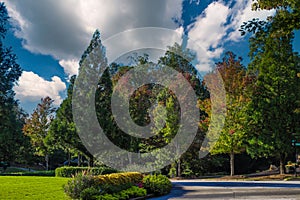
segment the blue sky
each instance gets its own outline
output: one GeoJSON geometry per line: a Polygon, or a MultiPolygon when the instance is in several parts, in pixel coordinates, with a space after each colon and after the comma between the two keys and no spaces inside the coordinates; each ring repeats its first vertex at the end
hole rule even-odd
{"type": "MultiPolygon", "coordinates": [[[[247,57],[248,51],[248,39],[240,36],[238,29],[242,22],[258,17],[264,19],[275,11],[267,11],[257,12],[251,11],[251,0],[247,1],[243,0],[220,1],[202,0],[113,0],[108,1],[100,0],[38,0],[4,0],[11,18],[11,27],[5,41],[6,45],[12,47],[18,58],[18,62],[24,71],[20,78],[19,83],[14,89],[22,107],[30,114],[42,97],[49,96],[55,100],[55,104],[59,105],[65,96],[68,80],[70,76],[77,73],[80,56],[88,45],[94,31],[99,28],[103,40],[125,31],[145,27],[159,27],[173,30],[180,34],[185,34],[190,38],[186,45],[193,50],[195,44],[202,47],[202,52],[195,49],[197,57],[197,62],[195,66],[199,71],[204,72],[210,70],[214,62],[220,60],[225,52],[229,50],[244,58],[245,65],[250,61],[247,57]]],[[[143,44],[133,35],[127,34],[126,39],[118,41],[116,48],[123,48],[135,42],[137,46],[143,44]]],[[[300,52],[300,35],[297,31],[294,43],[295,50],[300,52]]],[[[166,45],[172,45],[173,40],[168,34],[162,38],[166,45]]]]}

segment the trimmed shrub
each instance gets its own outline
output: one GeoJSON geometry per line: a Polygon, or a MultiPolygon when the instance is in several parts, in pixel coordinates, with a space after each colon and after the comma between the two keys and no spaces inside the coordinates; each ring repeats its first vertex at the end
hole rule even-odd
{"type": "Polygon", "coordinates": [[[95,176],[95,180],[98,185],[108,184],[117,186],[122,185],[129,183],[136,184],[140,183],[143,179],[143,175],[141,173],[135,172],[127,172],[123,173],[114,173],[105,175],[95,176]]]}
{"type": "Polygon", "coordinates": [[[94,168],[86,167],[64,167],[56,168],[55,172],[55,176],[58,177],[71,177],[75,175],[76,174],[80,173],[84,171],[88,171],[90,175],[99,175],[106,174],[115,173],[118,171],[116,170],[108,167],[102,166],[104,167],[92,167],[94,168]]]}
{"type": "Polygon", "coordinates": [[[141,182],[143,178],[143,175],[137,172],[119,173],[110,174],[104,175],[92,176],[88,171],[78,174],[64,186],[65,193],[69,196],[74,199],[83,198],[81,199],[87,198],[94,199],[97,194],[100,195],[109,193],[110,194],[115,194],[120,195],[119,193],[126,189],[130,188],[135,184],[137,184],[141,182]]]}
{"type": "Polygon", "coordinates": [[[160,175],[148,175],[143,178],[143,185],[145,189],[146,189],[148,194],[153,194],[157,196],[160,196],[168,194],[171,191],[172,185],[170,181],[166,176],[160,175]]]}

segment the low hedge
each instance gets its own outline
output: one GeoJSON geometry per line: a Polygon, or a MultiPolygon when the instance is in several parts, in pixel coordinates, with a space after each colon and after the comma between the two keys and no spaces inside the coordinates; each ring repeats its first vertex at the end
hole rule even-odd
{"type": "Polygon", "coordinates": [[[161,175],[148,175],[143,178],[143,186],[147,191],[148,194],[153,194],[156,196],[160,196],[168,194],[171,191],[172,187],[171,181],[165,176],[161,175]]]}
{"type": "Polygon", "coordinates": [[[48,171],[32,171],[16,172],[4,173],[0,173],[0,176],[46,176],[50,177],[55,176],[55,172],[54,170],[50,170],[48,171]]]}
{"type": "Polygon", "coordinates": [[[100,185],[107,184],[116,186],[130,183],[135,184],[137,184],[141,182],[143,178],[143,176],[141,173],[135,172],[127,172],[125,173],[115,173],[99,176],[95,176],[95,180],[96,184],[100,185]]]}
{"type": "Polygon", "coordinates": [[[78,199],[82,193],[86,194],[87,196],[90,195],[94,196],[95,191],[98,191],[97,195],[117,193],[127,189],[138,183],[142,182],[143,176],[141,173],[135,172],[129,172],[125,173],[117,173],[102,175],[94,176],[88,173],[83,173],[79,174],[72,179],[68,181],[68,183],[64,186],[64,190],[67,195],[74,199],[78,199]]]}
{"type": "Polygon", "coordinates": [[[79,173],[81,173],[85,171],[87,171],[92,175],[100,175],[105,174],[116,173],[117,171],[117,170],[107,167],[103,166],[103,167],[67,167],[62,167],[56,168],[55,172],[55,176],[58,177],[70,177],[74,176],[79,173]]]}

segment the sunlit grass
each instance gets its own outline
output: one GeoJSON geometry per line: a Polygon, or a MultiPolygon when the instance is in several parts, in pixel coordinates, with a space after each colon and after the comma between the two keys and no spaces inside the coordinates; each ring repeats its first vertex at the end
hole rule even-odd
{"type": "Polygon", "coordinates": [[[0,199],[12,199],[19,200],[28,199],[32,200],[51,199],[57,200],[62,199],[68,199],[63,190],[63,185],[70,179],[66,178],[49,177],[23,176],[0,176],[0,199]]]}

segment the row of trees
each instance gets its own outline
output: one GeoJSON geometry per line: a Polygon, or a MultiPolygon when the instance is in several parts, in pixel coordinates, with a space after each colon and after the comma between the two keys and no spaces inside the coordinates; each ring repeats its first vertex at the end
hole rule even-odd
{"type": "MultiPolygon", "coordinates": [[[[191,64],[194,57],[194,53],[177,44],[169,48],[167,52],[158,61],[160,67],[164,65],[173,68],[182,74],[192,86],[198,99],[198,109],[201,114],[199,121],[199,128],[195,139],[189,150],[185,153],[173,164],[164,169],[168,171],[174,170],[177,176],[192,171],[197,172],[207,170],[208,168],[224,170],[224,153],[230,156],[231,175],[235,174],[235,155],[245,152],[253,158],[260,157],[272,157],[280,162],[280,170],[282,174],[285,160],[291,152],[292,133],[299,133],[299,90],[300,56],[293,51],[293,31],[299,28],[300,14],[298,1],[288,0],[286,2],[262,0],[253,4],[253,9],[276,9],[276,14],[265,21],[253,20],[245,23],[241,28],[241,34],[251,33],[250,42],[250,64],[246,67],[242,65],[242,59],[237,57],[231,52],[227,52],[221,62],[216,63],[215,70],[205,75],[213,80],[217,71],[222,76],[226,92],[227,116],[218,141],[210,150],[212,155],[200,160],[197,155],[211,119],[211,102],[209,92],[205,83],[191,64]],[[222,156],[211,156],[219,153],[222,156]]],[[[64,151],[68,156],[77,154],[80,162],[82,156],[88,158],[90,167],[94,164],[94,157],[82,143],[73,120],[72,107],[73,88],[76,80],[76,75],[71,78],[66,99],[62,103],[56,111],[52,105],[53,100],[48,97],[44,98],[30,117],[26,119],[14,98],[12,87],[22,72],[15,61],[15,56],[10,49],[5,49],[1,43],[1,102],[1,112],[0,139],[2,143],[0,154],[2,160],[15,160],[25,148],[39,156],[43,156],[48,169],[49,156],[58,150],[64,151]]],[[[156,116],[158,125],[163,119],[165,123],[161,129],[152,129],[154,136],[149,139],[142,139],[131,136],[125,133],[118,127],[112,114],[110,98],[117,83],[124,74],[132,68],[151,63],[146,55],[137,57],[135,66],[120,66],[114,62],[104,72],[98,83],[95,98],[96,112],[99,123],[107,136],[112,142],[127,151],[144,153],[165,146],[173,139],[179,128],[180,110],[179,100],[171,90],[155,84],[148,84],[141,87],[131,96],[129,111],[134,122],[140,125],[146,125],[150,123],[150,115],[156,116]],[[160,107],[165,107],[165,114],[161,113],[160,107]],[[153,104],[161,105],[153,110],[153,104]]],[[[103,50],[100,38],[100,33],[96,30],[89,46],[81,58],[79,73],[88,73],[83,66],[85,61],[96,47],[103,50]]],[[[1,4],[1,31],[3,39],[6,30],[7,16],[5,6],[1,4]]],[[[105,66],[105,52],[102,51],[102,60],[105,66]]],[[[97,69],[98,65],[90,65],[92,71],[97,69]]],[[[156,65],[152,70],[158,70],[156,65]]]]}
{"type": "MultiPolygon", "coordinates": [[[[153,129],[153,135],[156,135],[150,139],[144,139],[136,138],[125,133],[118,127],[112,113],[110,100],[115,86],[120,78],[133,67],[123,66],[119,66],[113,63],[103,74],[97,85],[97,90],[95,96],[96,112],[98,119],[100,125],[109,139],[122,148],[132,152],[137,152],[144,153],[163,146],[169,143],[175,135],[179,127],[180,108],[177,99],[172,91],[155,84],[148,84],[141,87],[135,92],[130,101],[130,114],[134,122],[140,125],[147,125],[150,121],[149,114],[160,115],[159,110],[150,111],[155,102],[166,108],[167,119],[161,119],[166,121],[165,126],[161,129],[153,129]]],[[[31,139],[32,143],[40,153],[38,154],[45,156],[46,160],[49,151],[54,148],[58,148],[70,153],[79,153],[89,159],[89,165],[93,166],[93,155],[86,149],[78,135],[75,124],[73,120],[72,105],[73,89],[76,77],[72,76],[69,87],[67,97],[62,103],[56,112],[55,118],[52,117],[53,111],[51,106],[52,100],[48,97],[43,99],[26,123],[23,130],[31,139]],[[43,111],[45,107],[47,111],[43,111]]],[[[199,101],[209,97],[209,93],[199,79],[196,71],[190,62],[193,54],[189,51],[184,51],[180,45],[176,44],[158,61],[163,65],[170,66],[183,74],[193,87],[197,94],[199,101]],[[187,60],[181,57],[184,52],[190,60],[187,60]]],[[[85,53],[83,54],[81,64],[96,45],[101,45],[100,32],[96,31],[90,44],[85,53]]],[[[149,63],[147,56],[137,56],[136,63],[137,67],[149,63]]],[[[180,173],[180,159],[177,162],[177,173],[180,173]]],[[[88,71],[86,68],[80,67],[79,72],[83,70],[88,71]]],[[[91,68],[99,66],[90,64],[91,68]]],[[[122,82],[123,86],[128,83],[122,82]]],[[[201,148],[198,143],[197,149],[201,148]]],[[[202,134],[199,129],[199,135],[202,134]]],[[[157,116],[155,119],[160,120],[157,116]]],[[[152,70],[158,70],[157,68],[152,70]]]]}
{"type": "Polygon", "coordinates": [[[272,156],[280,161],[280,173],[284,173],[284,163],[286,158],[292,151],[292,147],[291,143],[293,134],[299,133],[299,93],[299,83],[300,62],[298,53],[293,52],[293,45],[294,31],[300,28],[299,17],[300,19],[300,2],[291,0],[283,1],[276,1],[263,0],[253,3],[253,10],[266,9],[275,9],[276,13],[273,17],[269,17],[267,21],[260,21],[256,19],[246,22],[242,25],[240,30],[243,35],[249,32],[253,34],[250,38],[250,57],[251,61],[246,70],[240,63],[240,60],[234,60],[234,56],[231,55],[221,63],[217,63],[217,70],[221,73],[224,80],[227,93],[227,104],[228,108],[226,122],[219,141],[212,151],[212,153],[225,153],[230,154],[231,160],[231,175],[234,175],[234,154],[245,151],[253,157],[268,157],[272,156]]]}

